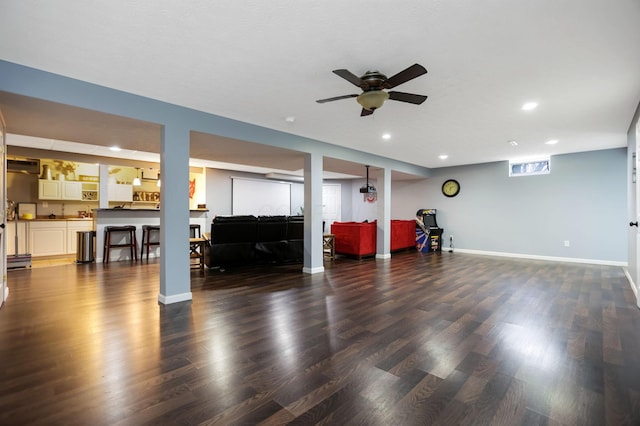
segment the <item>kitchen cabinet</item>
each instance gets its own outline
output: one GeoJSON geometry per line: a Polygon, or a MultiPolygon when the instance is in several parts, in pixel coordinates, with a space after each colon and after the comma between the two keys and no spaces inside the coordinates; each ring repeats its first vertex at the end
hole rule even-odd
{"type": "Polygon", "coordinates": [[[99,201],[99,182],[81,182],[82,189],[81,196],[83,201],[99,201]]]}
{"type": "Polygon", "coordinates": [[[82,182],[72,181],[61,181],[61,200],[82,200],[82,182]]]}
{"type": "Polygon", "coordinates": [[[38,256],[61,255],[67,254],[66,246],[67,240],[67,222],[63,220],[57,221],[35,221],[29,222],[27,227],[28,241],[28,247],[33,257],[38,256]]]}
{"type": "MultiPolygon", "coordinates": [[[[16,225],[15,221],[8,221],[6,225],[5,231],[4,235],[6,236],[6,247],[7,255],[15,255],[15,247],[16,225]]],[[[18,253],[21,254],[27,253],[27,226],[26,222],[22,221],[18,221],[18,253]]]]}
{"type": "Polygon", "coordinates": [[[130,184],[118,184],[110,183],[108,186],[108,200],[111,202],[133,202],[133,186],[130,184]]]}
{"type": "Polygon", "coordinates": [[[67,235],[66,250],[67,254],[75,254],[77,250],[77,231],[91,231],[93,228],[93,222],[90,220],[70,220],[66,222],[67,230],[67,235]]]}
{"type": "Polygon", "coordinates": [[[98,201],[98,183],[92,182],[68,181],[64,181],[40,179],[38,183],[38,195],[40,200],[73,200],[98,201]]]}
{"type": "Polygon", "coordinates": [[[61,199],[62,194],[61,185],[61,181],[49,180],[43,179],[39,179],[38,191],[39,199],[44,200],[57,200],[61,199]]]}

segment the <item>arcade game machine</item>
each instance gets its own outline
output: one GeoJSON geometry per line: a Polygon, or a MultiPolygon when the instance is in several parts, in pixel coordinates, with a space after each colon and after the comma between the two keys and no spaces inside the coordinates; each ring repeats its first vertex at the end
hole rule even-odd
{"type": "Polygon", "coordinates": [[[442,239],[443,229],[438,227],[436,220],[437,209],[419,209],[416,214],[416,249],[424,253],[432,251],[441,251],[442,247],[442,239]]]}

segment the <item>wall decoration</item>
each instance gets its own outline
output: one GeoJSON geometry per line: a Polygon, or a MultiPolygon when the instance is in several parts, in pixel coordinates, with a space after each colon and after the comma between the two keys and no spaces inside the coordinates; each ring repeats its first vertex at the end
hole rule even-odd
{"type": "Polygon", "coordinates": [[[196,187],[196,180],[195,178],[189,181],[189,198],[191,199],[195,193],[196,187]]]}

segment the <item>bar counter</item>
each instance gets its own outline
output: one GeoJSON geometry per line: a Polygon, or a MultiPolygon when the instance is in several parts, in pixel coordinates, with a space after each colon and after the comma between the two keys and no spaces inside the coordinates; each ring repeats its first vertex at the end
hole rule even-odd
{"type": "MultiPolygon", "coordinates": [[[[93,210],[94,229],[96,232],[96,262],[102,262],[103,258],[104,236],[104,228],[107,226],[126,226],[131,225],[136,226],[136,235],[138,242],[138,249],[137,255],[140,256],[140,250],[142,242],[142,225],[160,225],[160,209],[152,208],[147,209],[143,208],[98,208],[93,210]]],[[[209,231],[208,227],[210,223],[208,216],[209,209],[191,209],[189,224],[199,224],[202,233],[209,231]]],[[[130,260],[130,250],[127,248],[111,248],[110,261],[126,260],[130,260]]],[[[160,246],[152,246],[150,252],[150,257],[158,257],[160,246]]],[[[189,229],[185,229],[185,236],[188,236],[189,229]]]]}

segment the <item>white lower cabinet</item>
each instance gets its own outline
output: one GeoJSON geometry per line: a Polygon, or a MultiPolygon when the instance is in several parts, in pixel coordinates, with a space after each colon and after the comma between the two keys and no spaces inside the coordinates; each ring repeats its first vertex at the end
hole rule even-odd
{"type": "Polygon", "coordinates": [[[52,221],[48,222],[42,221],[35,221],[28,224],[28,237],[29,249],[33,257],[38,256],[61,255],[68,253],[66,251],[67,230],[66,221],[52,221]]]}
{"type": "Polygon", "coordinates": [[[25,225],[28,244],[25,248],[33,257],[75,254],[77,247],[77,231],[89,231],[93,229],[93,222],[90,220],[53,220],[51,221],[33,221],[24,223],[20,222],[25,225]]]}

